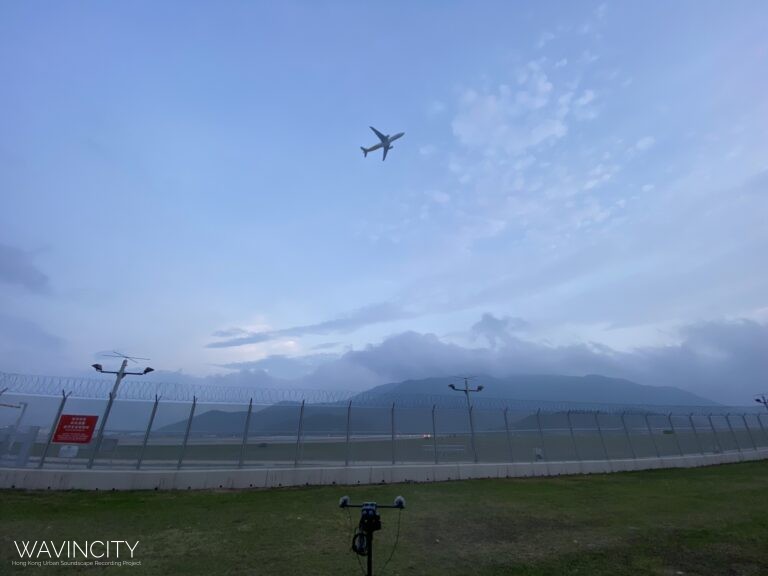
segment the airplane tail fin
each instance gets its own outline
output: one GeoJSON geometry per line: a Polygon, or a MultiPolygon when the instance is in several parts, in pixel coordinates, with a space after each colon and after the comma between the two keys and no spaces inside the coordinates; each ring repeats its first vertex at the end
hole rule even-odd
{"type": "Polygon", "coordinates": [[[364,157],[367,157],[368,150],[364,147],[361,146],[361,150],[363,151],[364,155],[364,157]]]}

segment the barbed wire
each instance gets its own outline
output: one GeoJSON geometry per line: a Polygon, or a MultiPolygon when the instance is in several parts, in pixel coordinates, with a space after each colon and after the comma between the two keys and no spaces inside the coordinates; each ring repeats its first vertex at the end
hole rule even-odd
{"type": "MultiPolygon", "coordinates": [[[[156,394],[166,402],[191,402],[194,396],[201,403],[232,404],[246,404],[251,400],[258,405],[271,405],[283,403],[301,403],[330,406],[346,405],[350,401],[357,407],[389,407],[394,403],[399,408],[430,409],[434,406],[444,409],[466,410],[466,401],[458,395],[360,392],[345,390],[329,390],[284,388],[280,389],[202,384],[185,384],[126,378],[121,385],[118,395],[120,400],[153,401],[156,394]]],[[[547,412],[576,411],[613,413],[628,412],[651,413],[725,413],[736,410],[755,411],[749,408],[718,405],[698,406],[627,403],[619,404],[587,402],[533,400],[513,399],[474,395],[473,410],[508,410],[519,412],[533,412],[540,410],[547,412]]],[[[8,387],[8,394],[36,396],[59,397],[63,391],[71,392],[73,398],[102,400],[108,397],[114,382],[111,378],[96,378],[31,375],[0,372],[0,389],[8,387]]]]}
{"type": "MultiPolygon", "coordinates": [[[[357,393],[350,391],[319,390],[309,389],[278,389],[213,385],[184,384],[133,379],[129,376],[122,381],[117,397],[126,400],[154,400],[155,394],[167,401],[191,401],[195,397],[201,402],[226,403],[248,403],[251,398],[257,404],[274,404],[283,402],[332,403],[347,400],[357,393]]],[[[16,374],[0,372],[0,386],[9,388],[8,393],[43,396],[60,396],[62,391],[72,392],[72,398],[95,399],[103,399],[108,397],[114,383],[113,378],[66,377],[16,374]]]]}

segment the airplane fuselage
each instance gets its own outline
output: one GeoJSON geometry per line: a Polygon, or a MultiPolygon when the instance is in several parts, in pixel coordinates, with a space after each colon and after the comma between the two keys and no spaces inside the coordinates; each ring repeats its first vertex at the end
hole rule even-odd
{"type": "Polygon", "coordinates": [[[383,148],[384,153],[382,159],[385,160],[388,152],[393,147],[392,142],[402,137],[406,133],[402,132],[392,135],[384,135],[372,127],[371,128],[379,138],[380,142],[368,148],[362,147],[365,157],[370,152],[383,148]]]}

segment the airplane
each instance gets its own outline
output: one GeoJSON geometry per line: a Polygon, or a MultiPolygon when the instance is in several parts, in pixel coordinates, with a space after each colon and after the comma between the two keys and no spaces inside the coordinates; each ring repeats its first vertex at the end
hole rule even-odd
{"type": "Polygon", "coordinates": [[[383,134],[373,127],[371,125],[371,129],[376,135],[380,139],[379,143],[369,148],[361,147],[365,157],[367,157],[367,154],[380,148],[383,148],[383,156],[382,161],[386,160],[387,153],[389,149],[393,148],[392,142],[404,136],[404,132],[399,133],[392,136],[383,134]]]}

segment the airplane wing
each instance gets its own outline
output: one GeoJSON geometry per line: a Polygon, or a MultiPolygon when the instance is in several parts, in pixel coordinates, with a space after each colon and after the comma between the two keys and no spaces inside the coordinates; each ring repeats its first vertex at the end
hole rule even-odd
{"type": "Polygon", "coordinates": [[[370,126],[370,128],[383,143],[385,141],[387,137],[376,129],[374,127],[370,126]]]}
{"type": "Polygon", "coordinates": [[[384,147],[383,150],[383,156],[382,161],[384,161],[386,159],[387,153],[389,149],[389,147],[384,147]]]}

